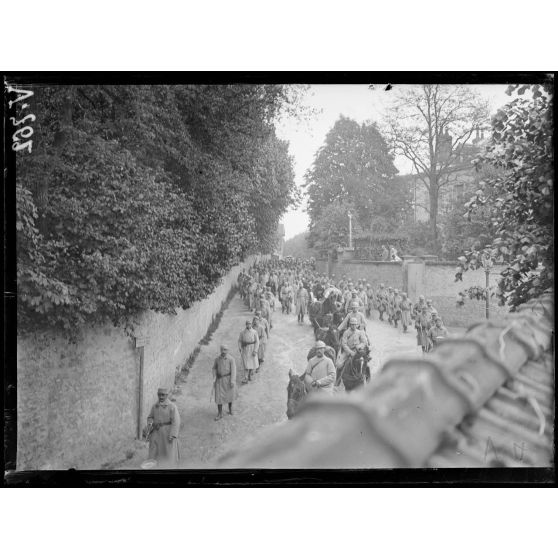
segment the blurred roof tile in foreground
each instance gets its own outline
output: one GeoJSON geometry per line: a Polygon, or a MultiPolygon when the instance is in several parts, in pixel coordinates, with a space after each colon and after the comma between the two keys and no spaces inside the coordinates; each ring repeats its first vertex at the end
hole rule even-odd
{"type": "Polygon", "coordinates": [[[230,468],[348,468],[355,469],[417,467],[551,467],[554,462],[554,430],[553,292],[522,306],[518,313],[510,314],[505,320],[487,321],[472,326],[462,339],[447,339],[434,353],[423,359],[396,359],[388,361],[367,388],[350,396],[312,397],[293,420],[279,425],[222,458],[221,465],[230,468]]]}

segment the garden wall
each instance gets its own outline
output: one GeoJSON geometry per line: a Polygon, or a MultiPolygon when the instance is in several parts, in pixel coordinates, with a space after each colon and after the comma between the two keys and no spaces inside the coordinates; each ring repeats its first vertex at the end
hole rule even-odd
{"type": "MultiPolygon", "coordinates": [[[[444,319],[446,325],[454,327],[468,327],[474,323],[485,319],[485,301],[471,300],[466,296],[464,306],[456,307],[456,298],[459,292],[474,286],[485,286],[486,279],[484,270],[470,270],[462,275],[463,281],[455,282],[456,264],[452,262],[426,262],[425,268],[423,292],[426,297],[433,299],[433,305],[444,319]]],[[[499,306],[496,297],[492,297],[489,303],[490,319],[505,315],[509,312],[508,308],[499,306]]],[[[504,266],[495,266],[490,274],[489,285],[495,289],[504,266]]]]}
{"type": "MultiPolygon", "coordinates": [[[[422,285],[416,286],[418,292],[433,300],[433,305],[439,312],[447,326],[454,327],[466,327],[478,321],[485,319],[485,302],[466,298],[464,306],[456,307],[456,299],[459,292],[467,289],[472,286],[485,286],[485,275],[483,270],[466,271],[463,275],[463,281],[455,282],[455,276],[457,264],[453,262],[425,262],[422,285]]],[[[402,262],[383,262],[358,260],[332,262],[331,272],[338,281],[344,274],[355,281],[363,278],[376,287],[381,283],[401,290],[405,288],[405,267],[402,262]]],[[[508,313],[507,307],[501,307],[497,305],[497,301],[494,296],[489,303],[490,318],[504,315],[508,313]]],[[[495,288],[503,266],[495,266],[490,275],[490,285],[495,288]]],[[[316,260],[316,267],[319,273],[327,273],[327,260],[316,260]]]]}
{"type": "MultiPolygon", "coordinates": [[[[100,469],[104,463],[123,458],[122,448],[128,447],[137,435],[138,425],[140,350],[135,348],[134,339],[126,335],[123,329],[108,326],[83,329],[76,343],[69,343],[65,337],[52,331],[45,331],[19,337],[17,342],[18,422],[17,451],[17,470],[62,469],[100,469]]],[[[236,283],[237,276],[241,269],[248,267],[260,256],[251,256],[242,264],[234,267],[210,296],[173,316],[149,312],[140,316],[140,325],[136,327],[135,336],[145,337],[142,418],[144,424],[151,405],[155,402],[157,386],[173,387],[176,374],[205,335],[214,318],[236,283]]]]}
{"type": "MultiPolygon", "coordinates": [[[[356,282],[357,281],[364,278],[369,283],[376,286],[382,283],[401,289],[403,285],[402,264],[397,262],[391,262],[356,260],[352,260],[347,262],[343,261],[332,262],[331,269],[331,274],[335,275],[337,282],[344,275],[356,282]]],[[[316,260],[316,268],[319,273],[327,274],[327,260],[316,260]]]]}

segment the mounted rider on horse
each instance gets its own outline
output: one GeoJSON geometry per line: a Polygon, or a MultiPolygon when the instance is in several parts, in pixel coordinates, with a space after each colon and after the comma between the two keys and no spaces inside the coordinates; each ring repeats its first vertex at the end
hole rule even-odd
{"type": "Polygon", "coordinates": [[[346,391],[350,391],[360,386],[369,381],[370,377],[370,373],[368,362],[370,346],[368,338],[365,331],[357,329],[358,321],[357,317],[349,317],[349,328],[344,333],[341,340],[341,350],[338,355],[336,363],[337,372],[336,385],[339,385],[343,381],[346,391]]]}

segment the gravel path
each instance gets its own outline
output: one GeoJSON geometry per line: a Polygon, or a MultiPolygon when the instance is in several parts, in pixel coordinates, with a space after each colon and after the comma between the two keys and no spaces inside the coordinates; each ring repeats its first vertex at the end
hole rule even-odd
{"type": "MultiPolygon", "coordinates": [[[[179,438],[181,459],[181,468],[209,469],[219,467],[219,458],[264,429],[273,429],[274,425],[286,421],[286,392],[289,368],[301,374],[306,364],[306,354],[314,342],[313,332],[308,322],[303,325],[298,325],[295,314],[282,315],[280,310],[273,313],[272,328],[265,361],[253,382],[245,385],[240,383],[243,376],[237,345],[238,335],[243,328],[246,317],[251,315],[240,298],[235,296],[224,313],[220,323],[208,345],[203,346],[185,382],[178,385],[178,390],[174,397],[181,416],[181,430],[179,438]],[[234,416],[228,415],[224,405],[224,418],[218,422],[213,420],[216,414],[216,405],[210,398],[212,387],[212,367],[214,359],[218,356],[221,343],[227,344],[237,363],[239,396],[234,405],[234,416]]],[[[416,343],[414,328],[405,334],[384,322],[379,322],[376,315],[375,319],[368,320],[367,329],[373,347],[371,364],[372,374],[376,373],[384,361],[391,356],[419,356],[423,353],[416,343]]],[[[133,458],[118,466],[123,469],[138,468],[147,455],[147,448],[144,444],[136,453],[133,458]]]]}

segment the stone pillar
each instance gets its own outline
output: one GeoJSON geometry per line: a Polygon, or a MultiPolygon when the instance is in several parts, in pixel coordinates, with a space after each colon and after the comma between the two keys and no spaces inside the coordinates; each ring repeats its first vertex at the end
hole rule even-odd
{"type": "Polygon", "coordinates": [[[425,265],[424,261],[418,260],[406,260],[402,268],[403,270],[403,280],[404,290],[407,294],[408,298],[414,303],[418,300],[419,295],[424,293],[424,279],[425,265]]]}

